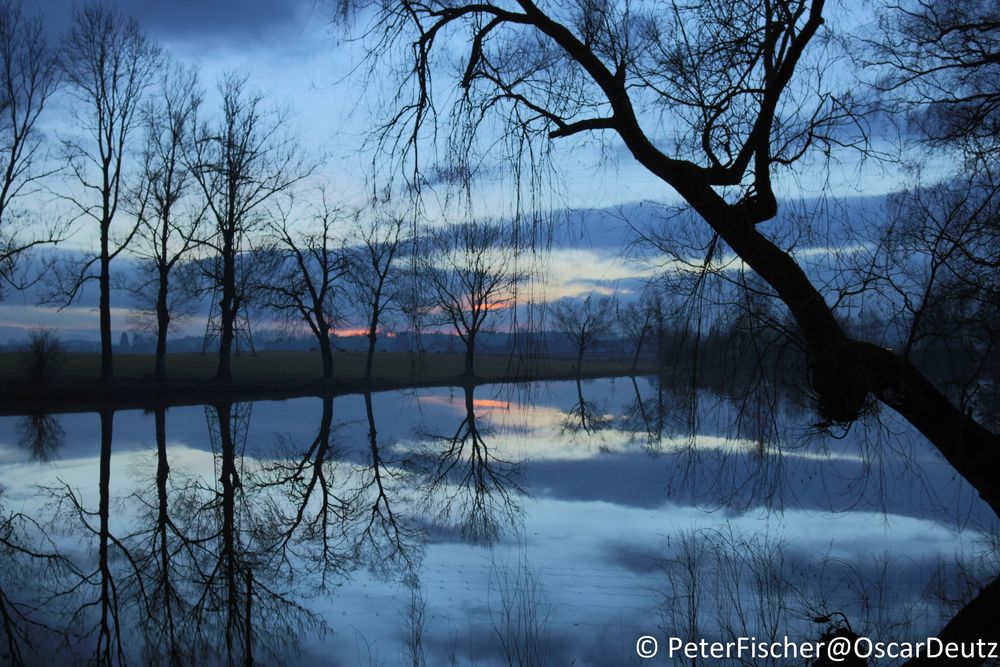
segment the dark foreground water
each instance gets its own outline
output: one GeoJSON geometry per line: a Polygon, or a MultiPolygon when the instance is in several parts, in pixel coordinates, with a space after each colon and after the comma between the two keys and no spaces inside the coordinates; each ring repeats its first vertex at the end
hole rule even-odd
{"type": "MultiPolygon", "coordinates": [[[[808,415],[781,397],[734,403],[704,391],[694,395],[669,391],[653,379],[623,379],[411,391],[212,406],[0,419],[0,661],[28,664],[581,665],[651,664],[635,655],[638,636],[657,637],[662,665],[670,637],[729,640],[737,637],[818,639],[828,625],[811,620],[822,615],[845,616],[855,631],[881,641],[917,641],[936,633],[997,570],[996,525],[972,492],[933,449],[889,417],[832,437],[818,434],[808,415]]],[[[743,664],[803,664],[802,660],[757,658],[743,664]]]]}

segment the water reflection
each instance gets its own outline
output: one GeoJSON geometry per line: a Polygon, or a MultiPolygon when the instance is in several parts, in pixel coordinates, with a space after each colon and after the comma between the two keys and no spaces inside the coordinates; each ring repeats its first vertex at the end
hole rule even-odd
{"type": "Polygon", "coordinates": [[[65,432],[56,416],[46,414],[32,414],[21,417],[17,425],[17,441],[19,446],[30,453],[30,461],[43,463],[55,460],[65,441],[65,432]]]}
{"type": "Polygon", "coordinates": [[[562,433],[571,437],[583,436],[593,436],[608,428],[612,425],[612,419],[603,408],[592,402],[585,399],[581,381],[578,378],[575,382],[577,393],[577,401],[567,412],[563,424],[562,433]]]}
{"type": "Polygon", "coordinates": [[[518,532],[523,514],[519,498],[525,494],[521,482],[523,462],[502,457],[491,446],[489,440],[495,434],[491,424],[482,426],[476,411],[475,387],[467,385],[463,388],[464,408],[457,426],[450,434],[421,429],[421,445],[408,462],[408,467],[417,473],[426,516],[446,528],[455,527],[463,539],[491,544],[508,531],[518,532]]]}
{"type": "Polygon", "coordinates": [[[874,425],[834,439],[809,436],[808,416],[789,401],[768,411],[703,391],[697,398],[653,380],[631,378],[518,387],[466,387],[264,403],[221,403],[198,408],[0,419],[0,662],[126,664],[482,664],[632,664],[635,637],[643,633],[725,640],[737,636],[818,638],[828,628],[811,620],[841,612],[857,632],[883,639],[914,639],[941,631],[987,635],[996,629],[982,621],[999,597],[996,519],[921,441],[894,438],[874,425]],[[696,401],[698,415],[684,410],[685,401],[696,401]]]}

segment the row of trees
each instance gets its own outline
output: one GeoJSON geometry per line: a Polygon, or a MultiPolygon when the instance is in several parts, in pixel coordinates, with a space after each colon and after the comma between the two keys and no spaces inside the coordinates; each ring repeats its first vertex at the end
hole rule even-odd
{"type": "Polygon", "coordinates": [[[239,306],[237,263],[249,232],[264,221],[263,208],[312,173],[317,163],[302,159],[293,139],[284,133],[285,113],[268,108],[262,95],[251,91],[244,76],[229,74],[220,80],[221,111],[213,117],[204,113],[202,92],[194,72],[174,63],[134,20],[93,3],[78,10],[58,49],[47,45],[41,19],[26,16],[16,2],[0,4],[0,57],[5,121],[2,126],[5,166],[0,192],[0,276],[5,284],[20,287],[29,279],[22,266],[26,251],[41,244],[59,242],[67,229],[50,228],[41,234],[38,220],[42,190],[52,193],[72,212],[71,220],[97,238],[97,251],[83,261],[67,263],[45,273],[50,282],[49,299],[68,304],[79,297],[86,284],[98,283],[102,381],[114,381],[111,322],[112,262],[125,253],[146,259],[149,276],[137,289],[151,293],[158,335],[157,378],[164,377],[165,344],[171,309],[171,280],[183,257],[195,250],[214,252],[201,266],[219,298],[223,329],[218,379],[228,380],[233,316],[239,306]],[[65,93],[75,134],[62,138],[54,151],[47,151],[37,121],[57,90],[65,93]]]}
{"type": "MultiPolygon", "coordinates": [[[[251,89],[247,77],[229,73],[218,82],[220,110],[206,115],[204,94],[195,71],[174,63],[131,19],[95,4],[79,9],[59,51],[47,48],[40,19],[27,19],[15,3],[2,6],[8,90],[17,85],[24,93],[12,92],[8,178],[0,198],[0,224],[8,202],[31,192],[34,184],[61,182],[56,195],[74,211],[73,219],[95,233],[98,249],[84,260],[64,262],[48,273],[51,302],[72,303],[91,282],[98,287],[101,349],[101,381],[113,382],[112,263],[124,254],[139,260],[138,278],[128,284],[144,325],[156,334],[155,379],[167,379],[167,335],[192,299],[210,294],[220,322],[217,381],[229,382],[238,314],[252,301],[257,309],[303,325],[317,338],[324,379],[333,375],[330,333],[347,315],[363,323],[368,339],[365,378],[371,378],[375,347],[387,313],[398,312],[415,326],[447,327],[466,345],[464,375],[473,376],[478,336],[496,322],[495,312],[514,310],[518,290],[529,278],[511,227],[494,221],[473,221],[415,232],[416,225],[401,215],[384,213],[388,202],[377,202],[366,212],[335,204],[323,190],[309,212],[296,198],[321,162],[307,155],[287,131],[288,111],[270,107],[262,94],[251,89]],[[72,99],[73,124],[81,133],[60,143],[65,172],[46,171],[41,138],[34,124],[50,97],[61,87],[72,99]]],[[[11,223],[3,223],[5,281],[15,283],[15,262],[32,246],[59,240],[55,234],[15,244],[11,223]]],[[[553,310],[556,325],[572,334],[575,306],[563,302],[553,310]]],[[[573,343],[581,356],[605,326],[598,324],[573,343]]],[[[584,309],[611,302],[585,299],[584,309]]]]}

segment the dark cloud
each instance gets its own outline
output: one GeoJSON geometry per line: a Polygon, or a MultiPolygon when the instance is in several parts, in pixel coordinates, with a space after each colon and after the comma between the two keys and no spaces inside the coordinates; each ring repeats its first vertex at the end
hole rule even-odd
{"type": "MultiPolygon", "coordinates": [[[[186,0],[107,0],[104,5],[133,17],[154,36],[165,38],[220,38],[225,41],[249,38],[263,41],[283,34],[286,28],[295,27],[310,11],[319,12],[322,0],[186,0]]],[[[44,15],[47,31],[55,37],[70,27],[74,9],[85,4],[71,0],[48,0],[38,8],[44,15]]]]}

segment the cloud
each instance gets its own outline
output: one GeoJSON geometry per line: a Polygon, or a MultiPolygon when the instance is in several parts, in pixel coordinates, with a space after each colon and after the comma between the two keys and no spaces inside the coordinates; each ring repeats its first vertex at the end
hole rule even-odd
{"type": "MultiPolygon", "coordinates": [[[[158,36],[169,38],[207,37],[254,38],[266,39],[287,28],[301,24],[312,11],[315,4],[312,0],[215,0],[208,2],[201,0],[107,0],[105,6],[136,18],[145,29],[158,36]]],[[[73,10],[81,4],[72,0],[49,0],[42,9],[49,32],[60,33],[68,27],[72,19],[73,10]]]]}

